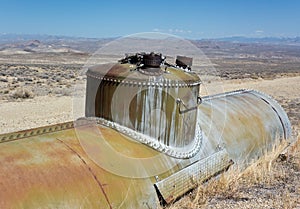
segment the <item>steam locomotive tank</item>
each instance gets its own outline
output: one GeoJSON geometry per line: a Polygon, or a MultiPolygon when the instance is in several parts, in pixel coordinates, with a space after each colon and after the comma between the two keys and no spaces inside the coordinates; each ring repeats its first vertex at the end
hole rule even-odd
{"type": "Polygon", "coordinates": [[[171,203],[203,181],[226,169],[234,163],[241,165],[243,161],[250,161],[259,157],[267,150],[277,144],[279,139],[291,142],[291,126],[286,114],[279,104],[267,95],[253,90],[240,90],[199,98],[200,78],[191,71],[191,59],[183,56],[178,57],[174,65],[167,63],[162,55],[153,53],[147,54],[142,53],[127,56],[118,63],[92,67],[87,71],[86,117],[77,121],[0,135],[0,208],[157,208],[158,204],[171,203]]]}

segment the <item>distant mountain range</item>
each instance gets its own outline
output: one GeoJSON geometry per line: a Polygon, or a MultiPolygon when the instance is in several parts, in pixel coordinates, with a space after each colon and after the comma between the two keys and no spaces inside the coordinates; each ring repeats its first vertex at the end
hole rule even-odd
{"type": "Polygon", "coordinates": [[[208,40],[212,40],[229,42],[244,43],[264,43],[281,44],[300,44],[300,37],[292,37],[294,38],[288,37],[266,37],[258,38],[239,36],[235,36],[231,37],[227,37],[214,39],[206,39],[208,40]]]}
{"type": "MultiPolygon", "coordinates": [[[[43,53],[93,53],[109,42],[117,39],[117,37],[113,38],[95,38],[73,37],[65,36],[43,35],[35,35],[27,34],[23,35],[15,34],[0,34],[0,54],[14,54],[43,53]]],[[[213,39],[190,40],[199,48],[205,51],[206,54],[218,54],[223,53],[227,54],[230,52],[238,53],[234,56],[240,56],[245,53],[256,54],[259,52],[269,53],[269,51],[283,51],[293,56],[299,56],[300,44],[300,37],[289,38],[285,37],[271,37],[257,38],[237,36],[233,37],[229,37],[213,39]]]]}
{"type": "MultiPolygon", "coordinates": [[[[78,42],[106,41],[107,42],[118,38],[119,37],[105,38],[95,38],[75,37],[69,36],[51,35],[19,34],[9,34],[4,33],[0,34],[0,44],[10,43],[15,42],[19,42],[33,40],[38,40],[44,42],[48,42],[69,41],[74,40],[78,42]]],[[[247,43],[262,43],[295,44],[300,44],[300,37],[265,37],[257,38],[253,37],[237,36],[233,36],[231,37],[227,37],[207,39],[203,39],[195,40],[196,41],[219,41],[226,42],[247,43]]]]}
{"type": "Polygon", "coordinates": [[[74,40],[79,41],[92,40],[96,41],[97,40],[102,40],[104,39],[92,38],[75,37],[69,36],[52,35],[36,34],[14,34],[0,33],[0,44],[10,43],[15,42],[20,42],[32,40],[46,41],[48,42],[59,41],[74,40]]]}
{"type": "Polygon", "coordinates": [[[77,53],[94,52],[106,43],[108,43],[116,38],[88,38],[76,37],[64,36],[42,35],[37,35],[27,34],[23,35],[15,34],[0,34],[0,52],[6,50],[12,51],[39,52],[73,52],[77,53]]]}

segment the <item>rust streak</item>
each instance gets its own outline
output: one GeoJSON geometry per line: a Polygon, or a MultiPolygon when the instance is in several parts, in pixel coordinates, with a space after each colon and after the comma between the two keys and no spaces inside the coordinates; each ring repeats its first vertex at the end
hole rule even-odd
{"type": "Polygon", "coordinates": [[[84,164],[88,169],[89,171],[90,172],[97,183],[101,190],[110,208],[111,209],[112,209],[112,206],[109,200],[107,195],[104,190],[103,186],[97,177],[93,172],[91,168],[92,167],[89,167],[85,160],[82,158],[80,154],[79,154],[71,147],[66,143],[58,138],[55,138],[62,143],[75,154],[78,156],[78,157],[84,164]]]}

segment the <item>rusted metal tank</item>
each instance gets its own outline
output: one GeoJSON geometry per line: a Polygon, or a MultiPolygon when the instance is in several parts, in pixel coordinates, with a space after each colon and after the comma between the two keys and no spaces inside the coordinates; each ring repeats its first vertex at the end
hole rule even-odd
{"type": "Polygon", "coordinates": [[[130,63],[108,65],[101,65],[90,68],[87,73],[87,81],[86,117],[98,117],[109,121],[113,121],[121,125],[156,139],[158,142],[167,146],[185,149],[189,146],[193,149],[194,140],[196,136],[197,104],[197,99],[199,95],[200,80],[197,74],[169,67],[162,68],[157,64],[162,62],[161,55],[146,55],[146,64],[136,70],[137,66],[130,63]],[[191,109],[184,113],[180,113],[180,107],[184,105],[191,109]]]}
{"type": "Polygon", "coordinates": [[[107,65],[100,65],[90,68],[87,73],[86,116],[76,121],[7,134],[0,135],[0,186],[0,208],[157,208],[158,205],[172,202],[203,181],[226,169],[233,164],[243,165],[260,156],[282,140],[290,141],[291,127],[287,115],[277,102],[268,96],[253,90],[241,90],[203,97],[199,97],[200,79],[190,68],[191,59],[179,59],[183,62],[188,61],[186,65],[174,65],[167,63],[161,54],[140,54],[127,56],[118,63],[107,65]]]}

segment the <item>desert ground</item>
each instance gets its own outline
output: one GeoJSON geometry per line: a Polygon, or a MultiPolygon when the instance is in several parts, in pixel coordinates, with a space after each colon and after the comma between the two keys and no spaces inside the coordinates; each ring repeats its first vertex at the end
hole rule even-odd
{"type": "MultiPolygon", "coordinates": [[[[85,77],[82,73],[84,64],[91,55],[90,51],[79,51],[80,47],[73,50],[59,49],[50,52],[29,50],[30,47],[44,49],[40,41],[24,42],[25,49],[15,45],[10,46],[6,43],[0,52],[0,133],[5,133],[74,120],[74,92],[80,87],[83,98],[84,96],[85,77]]],[[[218,75],[203,70],[198,72],[203,79],[203,86],[201,92],[204,95],[239,89],[255,89],[269,94],[280,103],[289,116],[293,130],[293,137],[300,139],[300,47],[278,46],[267,45],[260,48],[256,45],[247,44],[237,49],[236,44],[201,42],[196,45],[205,52],[218,73],[218,75]]],[[[168,208],[300,208],[300,143],[296,142],[279,159],[276,151],[274,157],[263,160],[242,174],[236,175],[225,174],[216,180],[209,181],[187,194],[168,208]]]]}

